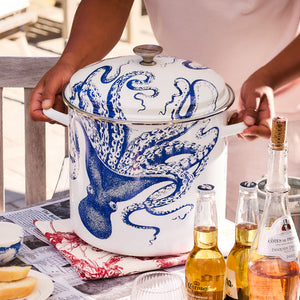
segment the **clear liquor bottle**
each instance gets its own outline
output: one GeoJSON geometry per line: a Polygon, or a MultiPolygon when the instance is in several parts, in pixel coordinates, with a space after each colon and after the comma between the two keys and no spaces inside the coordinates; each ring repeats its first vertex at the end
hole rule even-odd
{"type": "Polygon", "coordinates": [[[299,284],[299,241],[293,221],[288,208],[288,195],[289,189],[287,171],[287,144],[285,140],[287,123],[285,118],[277,117],[273,119],[272,128],[272,134],[268,149],[268,166],[266,190],[266,200],[263,214],[254,240],[250,252],[248,266],[248,274],[251,300],[298,300],[297,292],[299,284]]]}
{"type": "Polygon", "coordinates": [[[257,190],[257,184],[254,182],[245,181],[239,184],[239,196],[235,221],[235,243],[228,256],[226,265],[225,282],[225,300],[249,300],[248,269],[248,260],[250,249],[256,233],[259,215],[258,209],[257,190]]]}
{"type": "Polygon", "coordinates": [[[218,248],[217,241],[218,234],[217,215],[214,186],[209,184],[205,184],[198,187],[198,197],[196,205],[194,229],[194,246],[186,262],[185,269],[185,283],[187,291],[187,300],[193,300],[197,299],[206,300],[224,300],[224,278],[226,265],[222,254],[218,248]]]}

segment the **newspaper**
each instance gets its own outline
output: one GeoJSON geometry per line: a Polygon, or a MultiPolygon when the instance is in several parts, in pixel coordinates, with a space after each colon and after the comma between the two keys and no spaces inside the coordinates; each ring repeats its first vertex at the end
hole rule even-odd
{"type": "MultiPolygon", "coordinates": [[[[48,240],[33,224],[33,220],[46,221],[69,218],[70,208],[69,199],[63,199],[51,202],[47,202],[40,205],[19,210],[0,214],[0,221],[6,221],[15,223],[23,227],[24,231],[24,243],[16,259],[7,264],[10,265],[32,265],[32,269],[43,273],[49,276],[54,283],[54,290],[52,294],[48,299],[55,300],[75,300],[79,299],[116,300],[129,300],[134,279],[140,274],[136,274],[120,277],[95,280],[91,281],[82,281],[77,273],[48,240]]],[[[178,266],[162,270],[165,271],[178,273],[184,279],[184,266],[178,266]]]]}

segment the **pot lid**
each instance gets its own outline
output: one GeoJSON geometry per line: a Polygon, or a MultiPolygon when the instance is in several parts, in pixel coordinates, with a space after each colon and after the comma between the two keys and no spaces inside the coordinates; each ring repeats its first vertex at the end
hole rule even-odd
{"type": "Polygon", "coordinates": [[[64,92],[65,101],[70,107],[92,117],[111,121],[149,124],[156,123],[182,122],[200,119],[224,111],[233,103],[234,95],[230,87],[226,85],[222,77],[213,70],[205,66],[195,62],[174,57],[158,55],[162,52],[162,47],[151,45],[143,45],[134,48],[134,52],[139,55],[126,56],[103,60],[84,67],[74,74],[64,92]]]}

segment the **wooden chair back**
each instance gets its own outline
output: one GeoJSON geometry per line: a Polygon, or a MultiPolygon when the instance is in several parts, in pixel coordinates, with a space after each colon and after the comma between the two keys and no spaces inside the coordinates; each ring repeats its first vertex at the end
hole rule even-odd
{"type": "Polygon", "coordinates": [[[29,113],[30,96],[34,87],[40,79],[56,62],[59,58],[53,57],[0,57],[0,211],[5,211],[5,201],[3,148],[3,88],[24,88],[24,107],[25,149],[25,204],[29,205],[46,200],[46,126],[44,122],[35,122],[31,120],[29,113]]]}

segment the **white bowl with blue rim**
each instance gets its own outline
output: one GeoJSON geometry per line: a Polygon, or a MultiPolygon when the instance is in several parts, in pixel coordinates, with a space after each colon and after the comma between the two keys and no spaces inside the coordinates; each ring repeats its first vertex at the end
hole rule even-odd
{"type": "Polygon", "coordinates": [[[19,252],[20,249],[22,245],[24,233],[23,232],[23,228],[20,226],[16,224],[9,222],[0,222],[0,265],[3,265],[9,262],[15,258],[19,252]]]}

